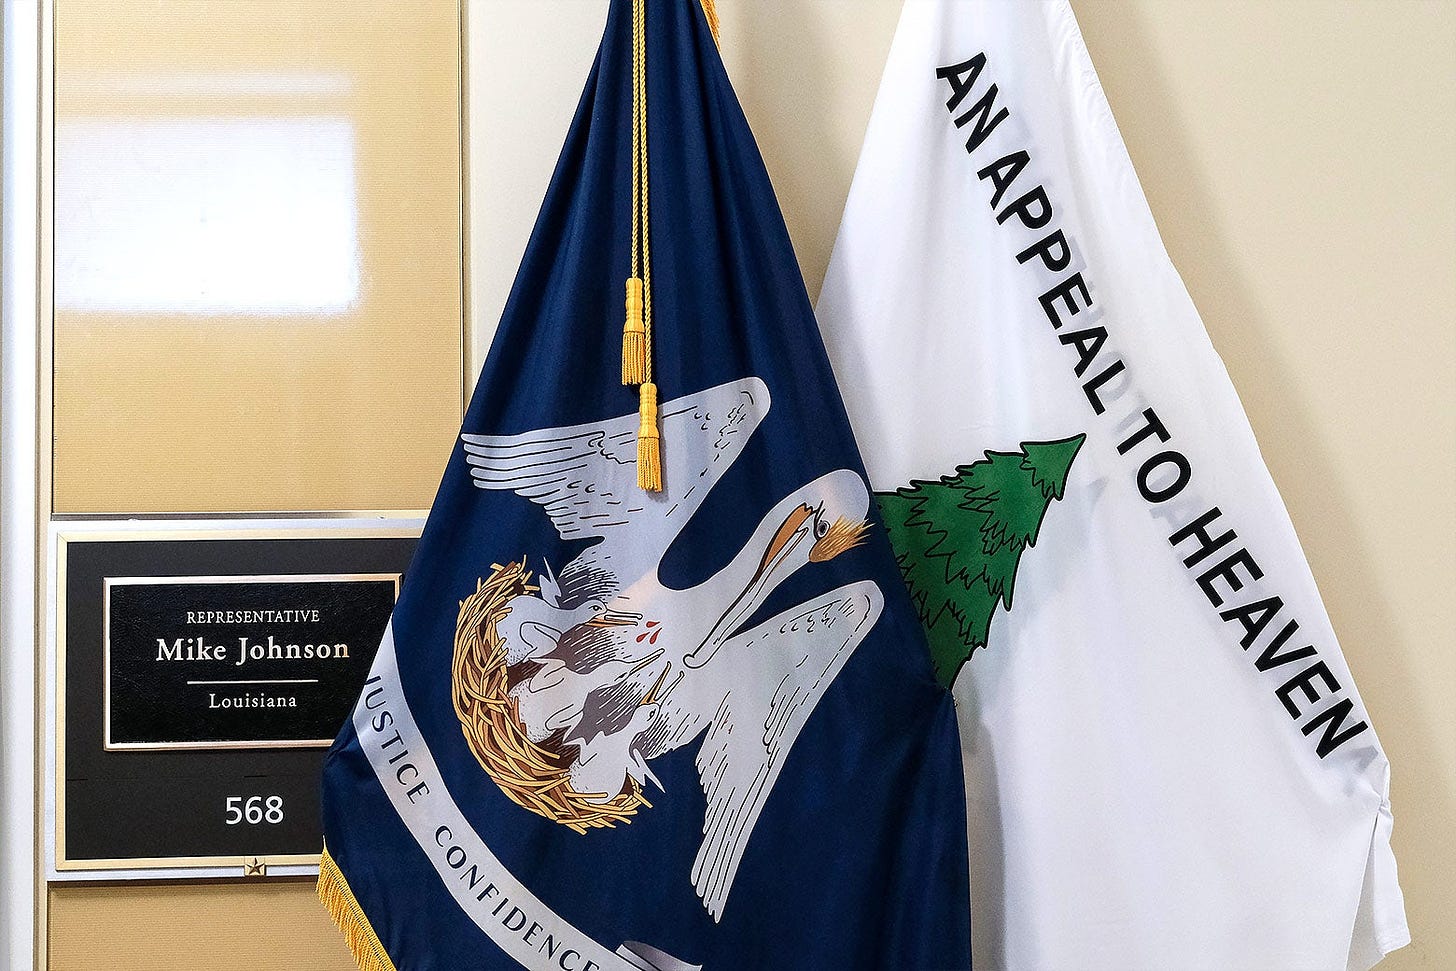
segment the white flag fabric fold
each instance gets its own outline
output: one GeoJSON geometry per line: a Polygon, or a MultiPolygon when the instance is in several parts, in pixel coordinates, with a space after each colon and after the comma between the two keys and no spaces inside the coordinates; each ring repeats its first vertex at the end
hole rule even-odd
{"type": "Polygon", "coordinates": [[[1389,769],[1286,513],[1231,383],[1163,246],[1068,4],[908,0],[902,15],[817,311],[870,478],[944,681],[954,680],[968,778],[975,964],[977,968],[1367,968],[1409,939],[1390,841],[1389,769]]]}

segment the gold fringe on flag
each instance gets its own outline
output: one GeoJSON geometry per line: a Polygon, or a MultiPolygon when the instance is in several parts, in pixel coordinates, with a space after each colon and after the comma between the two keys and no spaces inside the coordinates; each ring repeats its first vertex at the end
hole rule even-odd
{"type": "Polygon", "coordinates": [[[343,935],[360,971],[397,971],[393,963],[373,929],[339,868],[325,847],[321,854],[317,895],[343,935]]]}
{"type": "Polygon", "coordinates": [[[720,23],[718,14],[716,9],[715,0],[701,0],[701,5],[711,33],[716,44],[721,44],[720,35],[720,23]]]}

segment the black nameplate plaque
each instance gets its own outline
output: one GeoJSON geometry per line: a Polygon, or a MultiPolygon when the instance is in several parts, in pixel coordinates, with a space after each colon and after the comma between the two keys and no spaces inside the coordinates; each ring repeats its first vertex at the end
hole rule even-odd
{"type": "Polygon", "coordinates": [[[356,703],[417,542],[418,524],[374,525],[357,521],[262,528],[242,521],[186,530],[161,522],[130,524],[63,524],[57,534],[55,805],[55,873],[64,878],[103,878],[165,869],[169,875],[243,873],[243,860],[263,860],[272,872],[316,864],[322,843],[319,792],[325,752],[356,703]]]}
{"type": "Polygon", "coordinates": [[[105,579],[106,645],[106,745],[107,749],[205,747],[327,746],[352,707],[397,596],[398,574],[115,578],[105,579]]]}

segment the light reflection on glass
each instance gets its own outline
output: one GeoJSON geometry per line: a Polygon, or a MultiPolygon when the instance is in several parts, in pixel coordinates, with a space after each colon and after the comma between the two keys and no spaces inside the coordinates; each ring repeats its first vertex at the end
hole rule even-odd
{"type": "Polygon", "coordinates": [[[359,299],[359,246],[356,222],[355,137],[352,122],[344,116],[218,117],[123,117],[72,117],[57,125],[55,197],[55,299],[59,309],[130,314],[239,314],[264,315],[340,313],[352,309],[359,299]]]}

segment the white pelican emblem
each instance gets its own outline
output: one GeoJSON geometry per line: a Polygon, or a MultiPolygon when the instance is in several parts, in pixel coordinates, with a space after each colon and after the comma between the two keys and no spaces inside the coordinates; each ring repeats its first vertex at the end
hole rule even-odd
{"type": "MultiPolygon", "coordinates": [[[[580,830],[627,820],[643,804],[650,760],[706,734],[695,760],[708,806],[691,879],[708,912],[718,920],[750,835],[787,755],[822,694],[879,617],[883,600],[877,584],[867,580],[841,586],[745,630],[745,626],[785,577],[809,564],[828,560],[862,542],[870,495],[860,475],[842,469],[817,478],[775,503],[730,562],[694,587],[670,588],[659,579],[661,559],[748,442],[770,407],[768,388],[752,377],[667,402],[662,409],[664,492],[650,494],[636,487],[635,413],[596,424],[546,429],[513,436],[461,435],[474,482],[481,489],[513,491],[542,506],[564,540],[597,540],[554,574],[547,565],[532,588],[523,562],[500,568],[462,607],[456,636],[455,703],[475,755],[511,798],[529,809],[580,830]]],[[[720,530],[732,537],[740,523],[724,518],[720,530]]]]}

